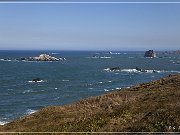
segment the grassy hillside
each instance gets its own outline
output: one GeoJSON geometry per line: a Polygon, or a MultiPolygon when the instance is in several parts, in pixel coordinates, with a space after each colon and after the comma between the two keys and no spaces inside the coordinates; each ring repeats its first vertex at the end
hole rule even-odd
{"type": "Polygon", "coordinates": [[[180,74],[175,75],[171,75],[165,78],[155,81],[149,83],[145,83],[126,89],[115,91],[104,95],[83,100],[73,104],[64,106],[51,106],[43,109],[33,114],[19,119],[0,127],[0,131],[46,131],[65,131],[71,132],[75,131],[79,132],[86,131],[95,131],[99,132],[103,131],[112,131],[110,132],[123,131],[121,132],[128,131],[130,132],[135,131],[148,131],[152,132],[163,131],[174,131],[172,132],[180,131],[180,74]]]}

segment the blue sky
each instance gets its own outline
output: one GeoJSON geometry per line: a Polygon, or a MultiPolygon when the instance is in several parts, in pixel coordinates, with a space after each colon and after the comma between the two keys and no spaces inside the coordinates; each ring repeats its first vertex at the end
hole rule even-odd
{"type": "Polygon", "coordinates": [[[149,49],[160,50],[171,50],[180,49],[180,4],[20,4],[16,3],[12,4],[6,4],[0,3],[0,49],[24,50],[28,49],[55,50],[145,50],[149,49]]]}

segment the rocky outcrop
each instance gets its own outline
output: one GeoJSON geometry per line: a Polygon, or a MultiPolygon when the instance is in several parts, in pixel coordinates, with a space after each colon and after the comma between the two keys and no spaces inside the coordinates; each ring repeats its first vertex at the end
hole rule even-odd
{"type": "Polygon", "coordinates": [[[62,61],[67,59],[61,57],[59,58],[51,56],[47,54],[41,54],[37,57],[28,57],[14,58],[8,58],[0,59],[0,60],[7,61],[62,61]]]}
{"type": "Polygon", "coordinates": [[[146,51],[144,57],[149,57],[153,58],[156,57],[156,53],[152,50],[148,50],[150,51],[146,51]]]}
{"type": "Polygon", "coordinates": [[[49,55],[45,54],[42,54],[37,57],[29,57],[28,60],[31,61],[56,61],[65,60],[65,58],[59,58],[53,57],[49,55]]]}

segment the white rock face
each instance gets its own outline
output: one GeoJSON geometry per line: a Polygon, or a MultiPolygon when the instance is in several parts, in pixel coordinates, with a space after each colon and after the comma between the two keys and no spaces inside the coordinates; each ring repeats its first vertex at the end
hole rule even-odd
{"type": "Polygon", "coordinates": [[[65,60],[65,58],[59,58],[53,57],[49,55],[45,54],[41,54],[41,55],[38,56],[40,57],[30,57],[29,60],[32,61],[56,61],[65,60]]]}

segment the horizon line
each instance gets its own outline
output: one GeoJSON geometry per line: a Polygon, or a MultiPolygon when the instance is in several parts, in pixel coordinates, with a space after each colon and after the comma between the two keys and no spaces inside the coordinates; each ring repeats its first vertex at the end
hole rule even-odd
{"type": "Polygon", "coordinates": [[[100,50],[96,49],[98,50],[71,50],[65,49],[67,50],[59,49],[0,49],[0,51],[104,51],[108,52],[106,51],[111,52],[120,52],[118,51],[123,52],[134,52],[141,51],[139,52],[151,50],[159,52],[157,51],[179,51],[179,49],[156,49],[158,50],[152,49],[146,49],[140,50],[142,49],[136,50],[107,50],[105,49],[103,50],[104,49],[100,50]]]}
{"type": "Polygon", "coordinates": [[[54,1],[50,2],[46,1],[22,1],[24,2],[20,1],[0,1],[0,4],[15,4],[13,3],[20,4],[180,4],[180,2],[149,2],[151,1],[147,2],[89,2],[91,1],[83,2],[78,1],[76,2],[62,2],[54,1]]]}

